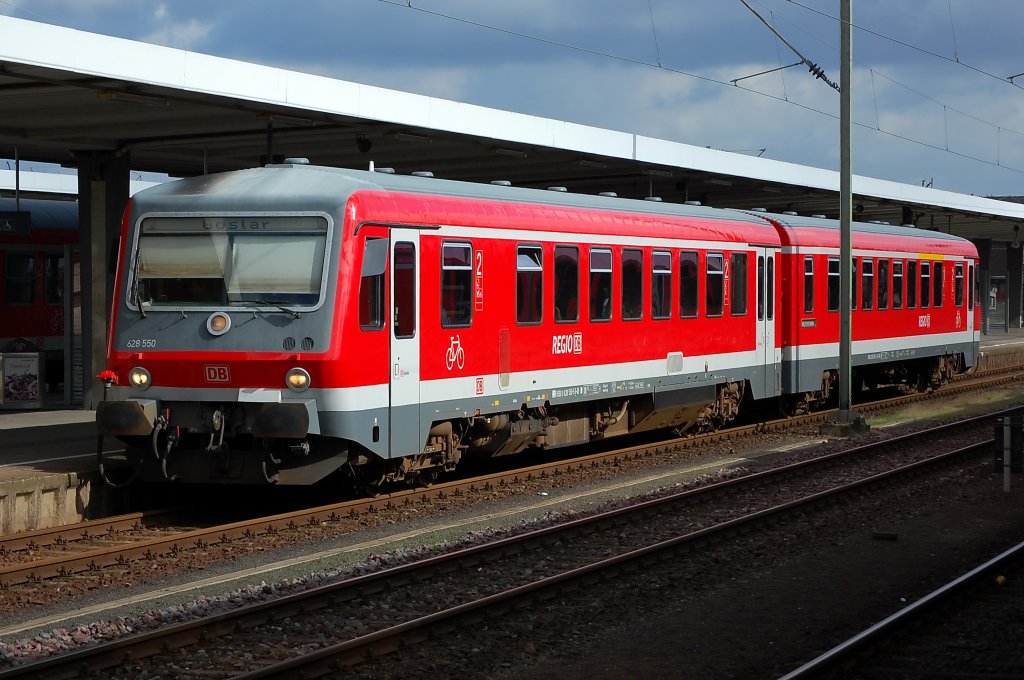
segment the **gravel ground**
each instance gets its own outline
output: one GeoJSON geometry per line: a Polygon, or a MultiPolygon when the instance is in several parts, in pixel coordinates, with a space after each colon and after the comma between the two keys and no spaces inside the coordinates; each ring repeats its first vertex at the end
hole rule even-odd
{"type": "Polygon", "coordinates": [[[656,578],[627,597],[618,596],[579,614],[577,626],[560,634],[535,632],[538,643],[529,646],[514,666],[490,677],[499,680],[528,677],[532,680],[598,680],[627,677],[755,679],[779,677],[1006,548],[1024,540],[1024,479],[1017,477],[1010,494],[1003,493],[1001,475],[991,474],[986,466],[946,485],[926,484],[831,513],[831,518],[815,516],[812,524],[774,529],[771,544],[734,552],[737,558],[703,580],[656,578]]]}
{"type": "MultiPolygon", "coordinates": [[[[701,569],[685,573],[657,569],[605,597],[580,600],[568,624],[562,615],[529,615],[521,621],[510,620],[506,630],[485,630],[478,636],[460,635],[452,662],[460,677],[517,678],[691,677],[740,678],[775,677],[956,575],[1008,543],[1024,539],[1018,490],[1006,497],[1001,492],[1001,480],[985,470],[944,487],[931,499],[926,487],[915,492],[912,507],[890,494],[855,510],[846,508],[830,520],[816,514],[809,525],[782,527],[729,547],[721,560],[711,556],[701,569]]],[[[504,496],[438,517],[403,517],[398,537],[393,526],[383,524],[358,537],[364,547],[352,547],[353,537],[323,543],[322,548],[351,549],[341,561],[354,562],[371,553],[463,536],[469,529],[513,524],[553,509],[586,509],[604,500],[701,473],[650,469],[632,472],[632,484],[618,489],[605,482],[504,496]]],[[[279,575],[265,577],[271,585],[244,588],[227,596],[227,600],[273,595],[279,575]]],[[[385,664],[361,669],[347,677],[413,677],[385,664]]],[[[180,600],[179,595],[127,607],[130,616],[162,616],[153,605],[180,600]]],[[[182,608],[201,612],[218,598],[200,598],[182,608]]],[[[290,566],[290,574],[305,574],[321,565],[315,561],[290,566]]],[[[726,445],[716,459],[729,461],[755,452],[730,451],[726,445]]],[[[285,554],[247,558],[256,570],[270,558],[287,559],[285,554]]],[[[218,580],[217,592],[223,592],[233,582],[227,568],[218,580]]],[[[795,455],[760,451],[761,460],[795,455]]],[[[845,445],[833,442],[821,448],[832,449],[845,445]]],[[[338,562],[336,555],[322,561],[338,562]]]]}

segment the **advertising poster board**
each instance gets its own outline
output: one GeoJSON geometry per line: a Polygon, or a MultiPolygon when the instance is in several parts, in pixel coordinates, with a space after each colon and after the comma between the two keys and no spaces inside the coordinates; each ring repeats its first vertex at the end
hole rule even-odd
{"type": "Polygon", "coordinates": [[[0,356],[0,380],[2,380],[2,396],[0,396],[0,408],[7,409],[37,409],[42,407],[42,396],[41,353],[5,353],[0,356]]]}

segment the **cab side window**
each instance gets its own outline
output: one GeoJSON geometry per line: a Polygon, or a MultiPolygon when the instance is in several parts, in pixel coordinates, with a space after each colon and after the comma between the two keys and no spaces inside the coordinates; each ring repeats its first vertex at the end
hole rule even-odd
{"type": "Polygon", "coordinates": [[[384,277],[388,253],[389,240],[382,238],[367,238],[364,244],[362,266],[358,297],[359,317],[360,327],[364,330],[381,330],[384,326],[384,308],[385,296],[384,277]]]}

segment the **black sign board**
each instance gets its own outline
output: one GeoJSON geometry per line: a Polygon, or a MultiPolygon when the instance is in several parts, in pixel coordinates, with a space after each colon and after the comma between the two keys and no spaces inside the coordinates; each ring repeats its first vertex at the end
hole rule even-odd
{"type": "Polygon", "coordinates": [[[27,211],[0,211],[0,236],[11,235],[29,235],[31,231],[31,213],[27,211]]]}

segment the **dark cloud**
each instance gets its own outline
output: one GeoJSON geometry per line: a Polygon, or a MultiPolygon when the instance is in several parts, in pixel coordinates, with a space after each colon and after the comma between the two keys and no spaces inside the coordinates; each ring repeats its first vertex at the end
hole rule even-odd
{"type": "MultiPolygon", "coordinates": [[[[799,59],[737,0],[519,0],[505,3],[453,0],[383,0],[308,0],[286,3],[275,0],[135,0],[36,0],[20,3],[8,0],[7,14],[79,29],[537,115],[726,149],[767,149],[767,157],[820,167],[835,167],[838,95],[801,66],[740,81],[742,89],[728,84],[731,80],[793,63],[799,59]]],[[[1024,70],[1024,55],[1016,48],[1024,7],[1020,0],[856,0],[854,11],[857,81],[854,87],[858,173],[912,183],[934,176],[936,186],[971,193],[1015,193],[1024,175],[1008,168],[1024,168],[1024,93],[1004,79],[1024,70]]],[[[804,55],[838,81],[838,3],[834,0],[747,0],[804,55]]]]}

